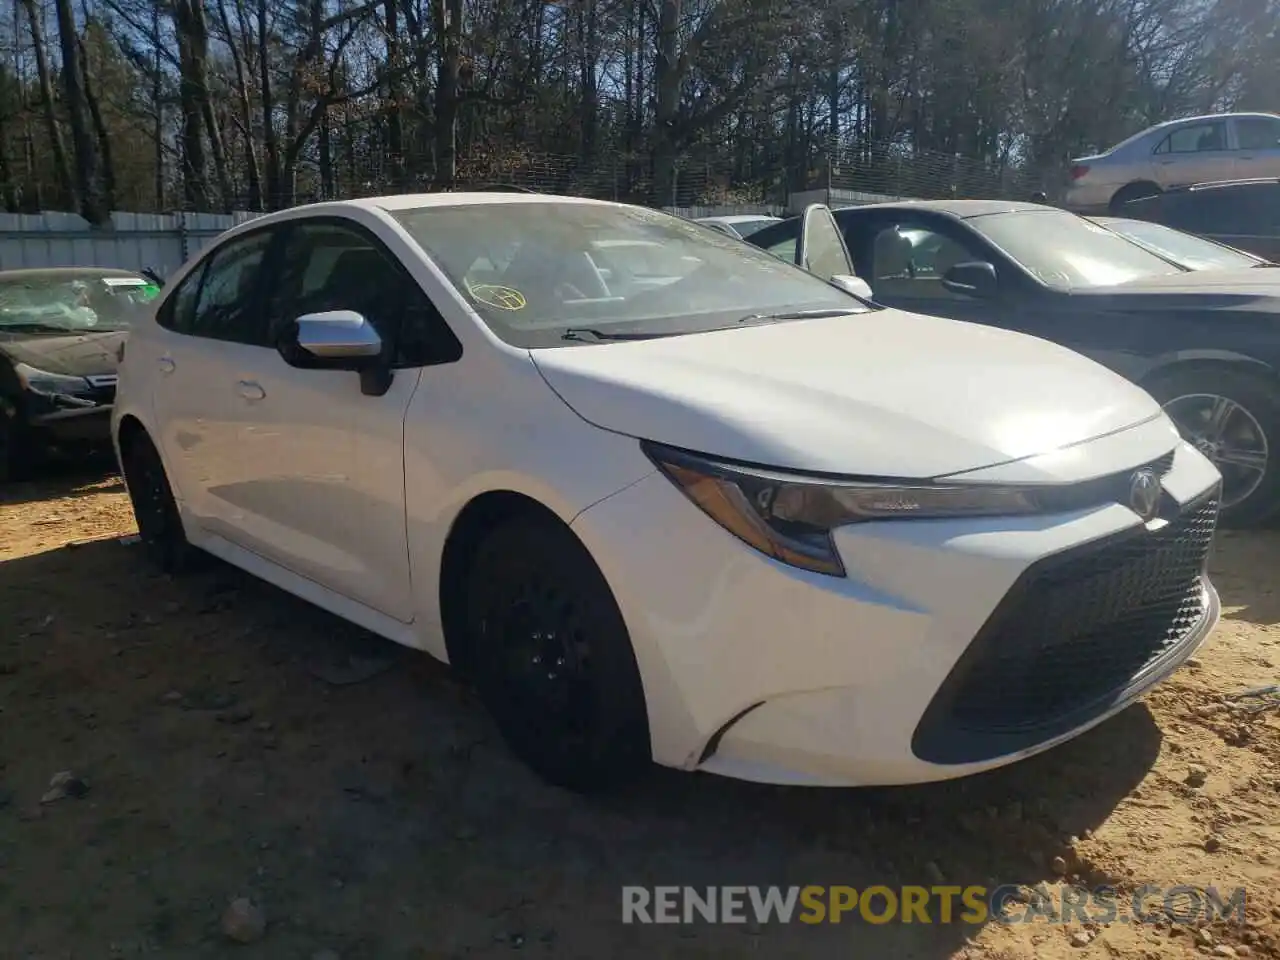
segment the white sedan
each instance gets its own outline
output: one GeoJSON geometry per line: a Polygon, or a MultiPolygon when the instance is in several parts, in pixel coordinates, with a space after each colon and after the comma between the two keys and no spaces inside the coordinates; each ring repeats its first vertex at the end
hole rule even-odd
{"type": "Polygon", "coordinates": [[[477,686],[511,748],[548,781],[585,791],[617,783],[656,763],[754,780],[819,785],[896,784],[962,776],[1026,757],[1074,736],[1121,709],[1188,658],[1216,622],[1219,602],[1204,570],[1217,512],[1219,476],[1142,390],[1069,350],[1024,335],[882,308],[847,293],[848,255],[827,209],[810,208],[795,257],[820,275],[671,215],[625,205],[551,196],[458,193],[397,196],[299,207],[253,220],[226,233],[168,282],[153,316],[134,327],[123,356],[112,430],[147,553],[171,571],[205,550],[374,632],[457,665],[477,686]],[[618,258],[656,242],[676,275],[655,284],[618,258]]]}

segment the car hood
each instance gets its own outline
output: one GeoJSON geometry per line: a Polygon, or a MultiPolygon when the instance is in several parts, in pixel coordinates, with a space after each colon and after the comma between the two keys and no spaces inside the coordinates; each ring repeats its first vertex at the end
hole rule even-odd
{"type": "Polygon", "coordinates": [[[530,355],[551,388],[585,420],[605,429],[729,459],[807,472],[866,476],[920,478],[943,476],[1033,456],[1120,430],[1158,415],[1161,409],[1146,393],[1085,357],[1038,338],[963,322],[885,309],[866,314],[791,322],[645,341],[533,350],[530,355]]]}
{"type": "Polygon", "coordinates": [[[126,336],[126,331],[77,333],[65,335],[7,332],[0,326],[0,352],[14,360],[51,373],[75,376],[90,376],[114,373],[117,368],[117,349],[126,336]]]}

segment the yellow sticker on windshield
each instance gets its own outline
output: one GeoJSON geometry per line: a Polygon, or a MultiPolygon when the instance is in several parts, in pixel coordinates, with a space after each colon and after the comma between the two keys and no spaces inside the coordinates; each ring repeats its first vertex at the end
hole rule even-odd
{"type": "Polygon", "coordinates": [[[521,292],[513,288],[505,286],[492,284],[469,285],[469,291],[475,300],[483,304],[499,309],[511,311],[523,310],[527,305],[527,300],[521,292]]]}

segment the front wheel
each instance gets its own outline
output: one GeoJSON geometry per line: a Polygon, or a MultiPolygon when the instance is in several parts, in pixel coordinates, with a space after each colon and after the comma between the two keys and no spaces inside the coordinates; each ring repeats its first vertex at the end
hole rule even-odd
{"type": "Polygon", "coordinates": [[[151,440],[143,433],[131,438],[123,451],[122,462],[123,472],[138,528],[140,541],[150,561],[162,572],[172,574],[184,572],[192,565],[198,553],[186,538],[178,508],[160,456],[151,440]]]}
{"type": "Polygon", "coordinates": [[[4,399],[0,397],[0,483],[29,479],[32,474],[37,452],[27,433],[22,422],[15,413],[6,408],[4,399]]]}
{"type": "Polygon", "coordinates": [[[1229,370],[1211,370],[1169,374],[1147,386],[1149,390],[1162,405],[1183,436],[1213,462],[1223,476],[1221,507],[1223,523],[1237,526],[1262,523],[1280,514],[1280,391],[1268,381],[1248,373],[1229,370]]]}
{"type": "Polygon", "coordinates": [[[530,518],[513,521],[495,529],[479,547],[470,571],[467,602],[468,641],[477,689],[512,751],[548,782],[582,793],[608,788],[635,778],[650,766],[651,754],[645,699],[629,635],[607,582],[586,550],[567,527],[550,518],[530,518]]]}

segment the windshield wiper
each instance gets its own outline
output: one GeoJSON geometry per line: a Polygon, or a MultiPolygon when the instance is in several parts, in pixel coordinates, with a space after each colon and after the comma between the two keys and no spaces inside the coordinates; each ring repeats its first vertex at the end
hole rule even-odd
{"type": "Polygon", "coordinates": [[[684,331],[663,332],[659,333],[651,332],[621,332],[613,333],[591,328],[583,328],[573,327],[565,330],[562,334],[561,340],[589,342],[594,341],[600,342],[607,341],[634,341],[654,339],[671,336],[681,335],[684,331]]]}
{"type": "Polygon", "coordinates": [[[855,308],[818,308],[820,309],[800,310],[767,314],[750,314],[738,319],[739,324],[765,320],[799,320],[803,319],[840,316],[860,312],[855,308]]]}

